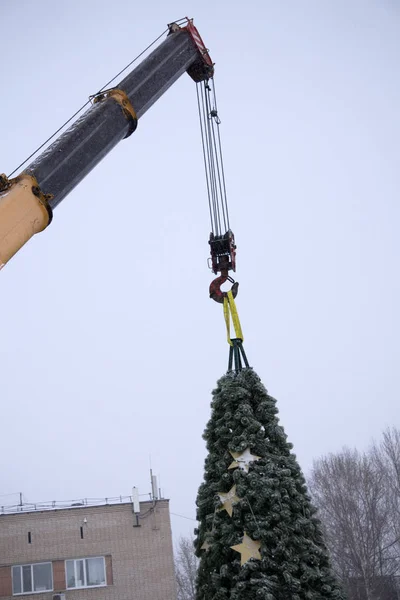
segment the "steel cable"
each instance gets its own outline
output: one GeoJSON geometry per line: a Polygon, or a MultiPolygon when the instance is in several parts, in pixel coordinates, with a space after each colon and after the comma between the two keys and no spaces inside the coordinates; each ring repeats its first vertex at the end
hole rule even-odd
{"type": "MultiPolygon", "coordinates": [[[[227,198],[224,166],[222,158],[222,149],[221,138],[220,134],[219,123],[217,123],[218,143],[219,151],[221,159],[221,168],[223,185],[224,193],[224,198],[227,220],[227,229],[230,230],[229,216],[227,198]]],[[[213,90],[214,102],[215,108],[218,115],[218,108],[216,95],[216,91],[215,82],[212,78],[213,86],[213,90]]]]}
{"type": "Polygon", "coordinates": [[[211,231],[214,231],[212,209],[210,191],[210,186],[208,173],[207,166],[205,145],[203,124],[201,110],[199,92],[199,87],[200,86],[196,85],[196,90],[199,118],[201,134],[202,144],[203,157],[205,169],[206,181],[208,200],[210,217],[211,227],[211,231]]]}
{"type": "Polygon", "coordinates": [[[197,96],[204,164],[206,176],[206,182],[212,233],[217,236],[223,235],[226,231],[230,230],[225,175],[223,161],[221,137],[219,128],[220,122],[218,115],[214,79],[200,83],[197,87],[197,96]],[[199,94],[198,86],[200,86],[200,92],[199,94]]]}

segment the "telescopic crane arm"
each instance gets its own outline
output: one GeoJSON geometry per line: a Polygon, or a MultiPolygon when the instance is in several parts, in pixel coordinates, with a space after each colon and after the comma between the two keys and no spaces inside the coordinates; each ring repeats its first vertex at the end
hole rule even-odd
{"type": "Polygon", "coordinates": [[[92,97],[92,106],[21,173],[12,180],[0,174],[0,269],[35,234],[45,229],[51,221],[53,210],[117,143],[135,132],[138,120],[185,71],[197,82],[209,79],[213,74],[213,63],[192,20],[187,20],[187,24],[182,27],[175,23],[169,25],[168,37],[136,68],[125,77],[115,88],[101,92],[92,97]]]}

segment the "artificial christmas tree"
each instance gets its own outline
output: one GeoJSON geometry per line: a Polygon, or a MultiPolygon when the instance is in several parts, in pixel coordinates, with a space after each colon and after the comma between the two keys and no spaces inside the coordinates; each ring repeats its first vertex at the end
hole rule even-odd
{"type": "Polygon", "coordinates": [[[209,454],[206,459],[204,481],[199,489],[197,500],[199,528],[196,532],[196,553],[200,559],[196,600],[340,600],[344,597],[332,573],[319,521],[311,504],[303,475],[282,427],[278,423],[276,401],[267,392],[256,373],[250,367],[236,372],[230,372],[220,379],[213,396],[211,417],[204,434],[209,454]]]}

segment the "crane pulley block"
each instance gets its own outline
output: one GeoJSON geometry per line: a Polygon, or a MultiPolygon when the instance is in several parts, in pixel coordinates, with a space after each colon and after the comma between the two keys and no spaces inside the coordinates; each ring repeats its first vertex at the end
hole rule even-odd
{"type": "Polygon", "coordinates": [[[218,235],[210,234],[209,242],[211,255],[211,269],[216,274],[223,271],[236,271],[236,248],[234,235],[232,231],[228,230],[224,235],[218,235]]]}

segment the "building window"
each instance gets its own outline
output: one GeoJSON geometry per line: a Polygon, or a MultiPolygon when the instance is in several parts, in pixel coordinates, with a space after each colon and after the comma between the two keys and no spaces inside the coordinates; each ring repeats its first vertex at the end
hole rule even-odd
{"type": "Polygon", "coordinates": [[[12,566],[13,595],[23,594],[36,592],[53,591],[52,563],[48,562],[46,563],[39,563],[26,565],[12,566]]]}
{"type": "Polygon", "coordinates": [[[90,558],[70,560],[66,560],[66,580],[68,589],[75,588],[80,588],[100,586],[106,586],[105,563],[104,557],[97,557],[95,558],[90,558]]]}

